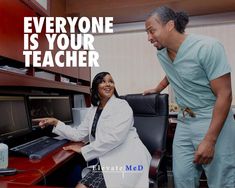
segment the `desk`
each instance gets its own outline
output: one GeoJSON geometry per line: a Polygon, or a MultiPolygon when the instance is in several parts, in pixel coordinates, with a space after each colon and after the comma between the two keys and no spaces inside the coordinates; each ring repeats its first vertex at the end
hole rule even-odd
{"type": "Polygon", "coordinates": [[[54,186],[52,187],[48,186],[44,186],[30,185],[25,185],[13,183],[8,182],[4,182],[0,181],[0,187],[3,188],[62,188],[60,187],[54,187],[54,186]]]}
{"type": "MultiPolygon", "coordinates": [[[[11,156],[9,159],[9,168],[15,168],[18,170],[25,170],[25,172],[19,172],[18,174],[11,176],[6,176],[0,177],[0,188],[4,187],[10,188],[15,186],[13,185],[16,184],[21,184],[19,185],[29,186],[34,185],[40,182],[41,181],[43,181],[44,177],[42,176],[46,176],[45,177],[49,175],[71,159],[76,155],[76,153],[72,151],[64,151],[62,148],[58,148],[58,149],[52,152],[40,160],[31,160],[27,157],[21,157],[11,156]],[[6,185],[5,187],[3,186],[1,185],[6,185]]],[[[77,143],[80,144],[82,143],[77,143]]],[[[34,186],[37,187],[39,186],[34,186]]]]}

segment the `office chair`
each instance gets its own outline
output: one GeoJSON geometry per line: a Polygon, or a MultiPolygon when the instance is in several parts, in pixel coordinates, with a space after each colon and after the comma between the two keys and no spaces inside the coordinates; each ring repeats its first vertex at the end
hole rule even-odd
{"type": "Polygon", "coordinates": [[[152,156],[152,158],[149,173],[150,187],[158,187],[159,182],[167,182],[166,158],[165,154],[166,150],[166,142],[168,123],[168,94],[153,94],[149,95],[135,94],[129,94],[123,97],[127,102],[128,102],[132,109],[134,114],[134,125],[136,128],[139,136],[142,141],[149,151],[152,156]]]}

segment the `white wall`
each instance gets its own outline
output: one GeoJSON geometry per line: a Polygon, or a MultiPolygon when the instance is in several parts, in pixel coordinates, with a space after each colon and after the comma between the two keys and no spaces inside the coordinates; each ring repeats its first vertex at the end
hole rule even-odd
{"type": "Polygon", "coordinates": [[[92,77],[97,73],[101,71],[107,71],[111,73],[114,78],[118,92],[118,93],[122,94],[133,93],[141,93],[144,89],[152,87],[165,75],[161,67],[157,61],[156,54],[156,50],[147,41],[147,36],[145,32],[136,32],[134,33],[122,33],[107,35],[100,35],[95,37],[95,49],[99,52],[100,56],[99,62],[101,67],[97,68],[92,68],[92,77]]]}
{"type": "MultiPolygon", "coordinates": [[[[147,40],[147,35],[144,29],[144,23],[140,23],[137,27],[133,28],[133,25],[125,25],[124,28],[126,27],[126,32],[119,32],[107,35],[96,35],[94,44],[96,49],[100,55],[99,64],[100,62],[100,68],[92,68],[92,78],[97,73],[101,71],[109,71],[113,76],[119,94],[136,93],[142,93],[145,89],[154,87],[163,77],[164,73],[157,59],[155,49],[147,40]]],[[[220,40],[225,47],[229,62],[232,68],[232,80],[233,94],[235,95],[235,23],[235,16],[231,18],[231,14],[229,18],[229,22],[225,20],[229,17],[225,15],[226,19],[217,21],[216,15],[208,19],[208,17],[196,19],[193,20],[193,24],[185,31],[188,33],[195,33],[207,35],[214,37],[220,40]],[[207,25],[212,23],[217,25],[207,25]],[[201,26],[200,23],[204,23],[201,26]]],[[[235,98],[234,96],[233,103],[235,106],[235,98]]],[[[119,28],[123,29],[123,24],[119,28]]],[[[221,19],[223,16],[217,16],[221,19]]],[[[164,92],[168,92],[167,88],[164,92]]],[[[169,101],[172,101],[171,97],[169,101]]]]}

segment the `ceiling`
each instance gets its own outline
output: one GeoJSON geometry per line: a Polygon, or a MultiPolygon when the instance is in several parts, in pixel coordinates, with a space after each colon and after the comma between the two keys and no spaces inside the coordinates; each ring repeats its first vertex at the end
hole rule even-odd
{"type": "Polygon", "coordinates": [[[203,15],[219,13],[230,12],[235,12],[235,0],[66,0],[66,16],[85,16],[90,17],[95,16],[97,17],[112,16],[114,17],[114,23],[125,23],[143,21],[146,19],[150,12],[159,6],[165,5],[170,7],[177,11],[185,11],[191,16],[203,15]]]}

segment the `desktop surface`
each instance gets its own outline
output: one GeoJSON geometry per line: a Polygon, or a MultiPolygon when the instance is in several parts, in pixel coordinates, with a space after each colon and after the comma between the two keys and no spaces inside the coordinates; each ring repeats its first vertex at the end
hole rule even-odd
{"type": "Polygon", "coordinates": [[[26,187],[33,188],[60,188],[62,187],[58,187],[52,186],[54,187],[49,186],[45,186],[31,185],[24,185],[15,183],[7,182],[2,181],[1,183],[0,181],[0,187],[3,188],[28,188],[26,187]]]}
{"type": "MultiPolygon", "coordinates": [[[[0,185],[5,182],[26,185],[34,185],[42,181],[43,181],[44,177],[42,176],[47,176],[51,174],[52,173],[65,163],[74,157],[76,153],[72,151],[66,151],[62,149],[62,147],[55,150],[40,160],[31,160],[27,157],[10,156],[9,159],[9,168],[15,168],[20,171],[23,171],[11,176],[4,176],[0,177],[0,185]]],[[[78,144],[83,144],[81,143],[75,143],[78,144]]],[[[68,144],[65,145],[69,145],[69,142],[68,144]]]]}

